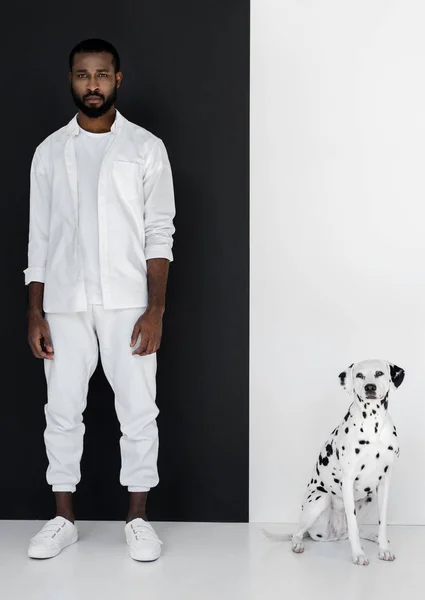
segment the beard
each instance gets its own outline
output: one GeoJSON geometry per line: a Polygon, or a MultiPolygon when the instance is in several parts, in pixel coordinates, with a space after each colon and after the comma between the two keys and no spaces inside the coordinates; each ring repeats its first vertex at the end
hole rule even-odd
{"type": "Polygon", "coordinates": [[[109,111],[116,101],[117,93],[117,86],[116,84],[110,95],[105,98],[104,94],[96,93],[88,93],[81,97],[77,95],[71,83],[71,93],[74,101],[78,109],[89,118],[99,118],[109,111]],[[104,102],[97,106],[90,106],[85,103],[85,98],[94,96],[100,98],[104,102]]]}

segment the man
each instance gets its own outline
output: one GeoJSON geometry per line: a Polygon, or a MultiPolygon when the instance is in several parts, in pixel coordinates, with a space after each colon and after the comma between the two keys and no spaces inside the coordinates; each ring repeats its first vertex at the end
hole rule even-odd
{"type": "Polygon", "coordinates": [[[104,372],[114,392],[116,410],[122,433],[120,444],[122,463],[119,482],[130,492],[125,534],[130,555],[134,560],[149,561],[160,557],[161,542],[146,518],[145,508],[148,491],[158,483],[157,463],[158,439],[156,419],[158,411],[155,401],[156,355],[161,339],[169,261],[173,260],[172,251],[175,209],[171,169],[164,143],[151,133],[125,119],[115,108],[116,95],[122,81],[119,55],[112,45],[100,39],[90,39],[80,43],[71,51],[69,79],[73,98],[79,110],[70,123],[52,134],[36,148],[31,167],[28,267],[25,271],[25,284],[29,286],[28,319],[28,341],[34,356],[43,359],[47,386],[45,445],[49,463],[46,476],[56,499],[56,514],[30,542],[28,553],[31,558],[50,558],[78,539],[74,516],[72,496],[80,479],[80,466],[85,428],[82,415],[86,405],[89,380],[97,366],[99,351],[104,372]]]}

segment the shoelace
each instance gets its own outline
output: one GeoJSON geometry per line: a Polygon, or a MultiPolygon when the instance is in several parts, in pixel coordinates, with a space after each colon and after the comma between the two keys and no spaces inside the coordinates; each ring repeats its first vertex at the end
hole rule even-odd
{"type": "Polygon", "coordinates": [[[140,524],[136,525],[130,525],[134,536],[137,541],[142,540],[147,540],[154,541],[162,545],[163,543],[156,535],[154,531],[149,527],[145,525],[140,524]]]}

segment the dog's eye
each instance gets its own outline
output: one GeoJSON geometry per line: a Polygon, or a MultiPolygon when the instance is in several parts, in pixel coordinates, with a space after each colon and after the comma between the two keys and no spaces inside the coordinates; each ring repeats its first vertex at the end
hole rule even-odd
{"type": "Polygon", "coordinates": [[[364,378],[364,375],[361,373],[359,373],[355,376],[359,378],[364,378]]]}
{"type": "Polygon", "coordinates": [[[384,375],[384,373],[380,371],[378,371],[375,373],[375,377],[379,377],[384,375]]]}

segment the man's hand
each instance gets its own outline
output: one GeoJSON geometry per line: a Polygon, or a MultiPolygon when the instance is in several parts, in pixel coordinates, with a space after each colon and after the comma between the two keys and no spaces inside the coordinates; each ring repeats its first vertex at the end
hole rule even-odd
{"type": "Polygon", "coordinates": [[[44,318],[41,313],[38,312],[34,313],[29,313],[28,320],[28,340],[32,353],[36,358],[53,360],[54,354],[53,346],[51,340],[50,330],[48,322],[44,318]]]}
{"type": "Polygon", "coordinates": [[[157,352],[160,346],[162,335],[162,311],[148,308],[144,314],[138,319],[133,329],[130,346],[133,347],[136,343],[140,332],[141,334],[141,344],[131,353],[134,355],[145,356],[157,352]]]}

